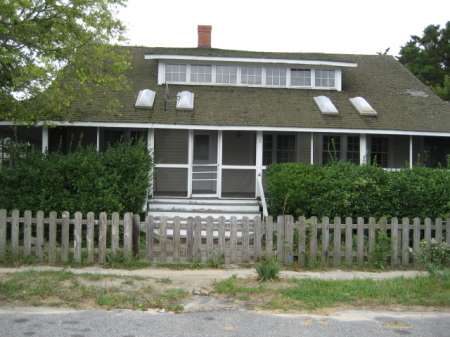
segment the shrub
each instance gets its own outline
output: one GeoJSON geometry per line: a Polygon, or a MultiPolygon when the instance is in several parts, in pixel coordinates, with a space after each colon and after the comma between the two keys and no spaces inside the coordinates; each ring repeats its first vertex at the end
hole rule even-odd
{"type": "Polygon", "coordinates": [[[276,257],[269,255],[265,255],[256,265],[256,271],[258,275],[258,279],[261,281],[279,280],[280,265],[276,258],[276,257]]]}

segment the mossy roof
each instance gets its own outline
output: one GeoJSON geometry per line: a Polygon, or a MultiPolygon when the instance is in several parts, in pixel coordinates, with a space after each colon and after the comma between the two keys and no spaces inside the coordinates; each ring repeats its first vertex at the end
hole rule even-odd
{"type": "Polygon", "coordinates": [[[94,104],[75,103],[71,121],[79,122],[148,123],[197,126],[202,125],[214,126],[245,127],[308,128],[380,130],[423,132],[450,132],[450,104],[435,95],[392,56],[309,53],[274,53],[239,51],[215,49],[178,48],[122,47],[130,51],[133,66],[125,73],[131,84],[132,90],[112,93],[120,102],[122,107],[110,112],[105,112],[106,98],[103,94],[94,95],[94,104]],[[158,59],[144,59],[149,54],[264,58],[332,61],[357,63],[357,67],[342,67],[342,91],[306,89],[272,88],[204,85],[185,85],[169,84],[172,99],[179,91],[188,90],[195,94],[194,111],[177,111],[174,103],[167,103],[168,110],[164,112],[164,100],[165,86],[157,83],[158,59]],[[138,109],[134,107],[138,92],[143,89],[150,89],[156,91],[155,105],[151,110],[138,109]],[[376,116],[360,116],[348,99],[357,96],[364,97],[379,114],[376,116]],[[313,98],[320,95],[328,96],[339,110],[339,115],[322,115],[313,98]],[[411,95],[408,90],[418,90],[428,95],[411,95]]]}

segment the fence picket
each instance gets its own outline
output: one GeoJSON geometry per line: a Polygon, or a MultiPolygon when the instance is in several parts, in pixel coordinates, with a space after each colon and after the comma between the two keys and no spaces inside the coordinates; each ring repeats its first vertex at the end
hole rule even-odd
{"type": "Polygon", "coordinates": [[[443,234],[442,233],[443,224],[442,223],[442,218],[438,218],[437,220],[436,218],[435,231],[435,239],[438,244],[442,243],[443,234]]]}
{"type": "MultiPolygon", "coordinates": [[[[105,212],[101,212],[99,218],[99,243],[98,241],[99,253],[98,262],[103,265],[106,261],[106,250],[107,228],[107,215],[105,212]]],[[[136,216],[139,217],[139,215],[136,216]]]]}
{"type": "Polygon", "coordinates": [[[27,256],[31,255],[31,233],[32,215],[31,211],[28,210],[24,212],[24,247],[23,256],[27,256]]]}
{"type": "Polygon", "coordinates": [[[159,260],[162,264],[166,262],[167,254],[167,217],[165,216],[161,216],[160,223],[160,234],[159,232],[160,237],[159,242],[160,240],[160,249],[159,260]]]}
{"type": "Polygon", "coordinates": [[[276,228],[277,232],[277,250],[278,260],[281,262],[286,262],[284,261],[285,255],[284,250],[284,246],[285,232],[284,234],[285,226],[285,216],[278,216],[277,219],[277,224],[276,228]]]}
{"type": "Polygon", "coordinates": [[[70,229],[69,224],[70,216],[69,212],[65,211],[62,214],[62,227],[61,248],[61,261],[63,262],[67,262],[69,257],[69,244],[70,229]]]}
{"type": "Polygon", "coordinates": [[[213,227],[214,225],[212,216],[208,216],[206,220],[206,261],[208,262],[212,261],[213,255],[213,227]]]}
{"type": "Polygon", "coordinates": [[[329,218],[327,217],[323,217],[322,220],[322,247],[321,256],[322,262],[328,262],[329,239],[329,218]]]}
{"type": "Polygon", "coordinates": [[[299,231],[298,252],[298,262],[301,267],[305,266],[306,262],[306,226],[307,228],[306,218],[302,215],[299,219],[299,231]]]}
{"type": "Polygon", "coordinates": [[[186,244],[187,248],[186,257],[188,262],[192,262],[193,260],[193,253],[194,233],[194,219],[193,217],[189,217],[187,221],[187,239],[186,244]]]}
{"type": "Polygon", "coordinates": [[[340,265],[341,255],[341,220],[339,217],[335,217],[334,220],[334,224],[333,239],[334,237],[333,244],[333,265],[336,267],[340,265]]]}
{"type": "Polygon", "coordinates": [[[391,259],[391,265],[394,266],[398,265],[399,249],[399,235],[398,224],[398,220],[396,217],[392,218],[391,219],[391,252],[392,250],[391,259]]]}
{"type": "Polygon", "coordinates": [[[124,252],[123,254],[126,259],[127,259],[131,258],[132,254],[133,236],[133,224],[132,213],[126,213],[124,216],[124,249],[123,247],[124,252]]]}
{"type": "Polygon", "coordinates": [[[249,256],[249,220],[247,216],[244,216],[242,220],[242,253],[241,262],[243,263],[247,263],[250,261],[249,256]]]}
{"type": "MultiPolygon", "coordinates": [[[[56,251],[57,237],[56,239],[57,233],[57,228],[56,224],[57,218],[57,214],[55,211],[51,211],[53,212],[50,212],[49,225],[49,251],[48,255],[49,259],[49,262],[56,262],[56,251]]],[[[77,262],[81,262],[81,257],[79,261],[75,260],[77,262]]],[[[81,248],[80,250],[80,256],[81,256],[81,248]]]]}
{"type": "Polygon", "coordinates": [[[225,217],[221,216],[218,221],[218,233],[219,237],[218,242],[218,248],[219,256],[220,256],[222,260],[221,263],[225,263],[225,217]]]}
{"type": "Polygon", "coordinates": [[[421,222],[419,218],[414,218],[413,223],[413,257],[414,265],[417,267],[419,263],[419,259],[420,241],[420,226],[421,222]]]}
{"type": "Polygon", "coordinates": [[[87,222],[86,239],[87,255],[87,259],[89,263],[94,263],[94,248],[95,246],[94,241],[94,237],[95,229],[94,231],[95,223],[95,216],[93,212],[88,212],[86,218],[87,216],[87,222]]]}
{"type": "Polygon", "coordinates": [[[311,217],[311,230],[310,249],[310,258],[312,263],[315,264],[317,261],[317,217],[311,217]]]}
{"type": "Polygon", "coordinates": [[[154,232],[154,217],[152,216],[147,216],[145,220],[146,230],[146,258],[149,262],[153,262],[153,258],[154,232]]]}
{"type": "Polygon", "coordinates": [[[347,264],[352,264],[353,262],[353,254],[352,256],[353,250],[353,219],[347,216],[346,221],[345,229],[346,231],[345,235],[346,249],[345,256],[345,260],[347,264]]]}
{"type": "Polygon", "coordinates": [[[404,265],[408,265],[409,263],[409,233],[410,227],[408,218],[403,218],[402,221],[402,264],[404,265]]]}
{"type": "Polygon", "coordinates": [[[237,261],[237,218],[233,215],[230,220],[230,263],[236,263],[237,261]]]}
{"type": "Polygon", "coordinates": [[[199,215],[194,218],[194,245],[193,247],[194,261],[199,263],[202,261],[201,248],[201,243],[202,219],[199,215]]]}
{"type": "Polygon", "coordinates": [[[0,257],[4,256],[6,252],[6,246],[7,228],[7,213],[5,209],[0,209],[0,257]]]}
{"type": "Polygon", "coordinates": [[[15,209],[12,213],[11,232],[11,248],[13,256],[18,256],[19,254],[19,211],[15,209]]]}
{"type": "Polygon", "coordinates": [[[266,219],[265,231],[266,241],[266,247],[265,245],[266,253],[272,255],[273,255],[273,218],[272,216],[268,216],[266,219]]]}
{"type": "Polygon", "coordinates": [[[371,217],[369,219],[369,226],[368,233],[369,233],[368,258],[369,263],[373,263],[374,259],[375,246],[376,236],[376,223],[375,218],[371,217]]]}
{"type": "Polygon", "coordinates": [[[254,261],[257,262],[260,260],[262,252],[261,241],[262,234],[261,233],[261,217],[257,216],[255,216],[254,221],[254,261]]]}
{"type": "Polygon", "coordinates": [[[357,263],[361,266],[364,262],[364,219],[360,217],[357,220],[357,263]]]}
{"type": "Polygon", "coordinates": [[[289,265],[292,264],[293,260],[293,254],[294,246],[293,248],[294,228],[294,220],[293,216],[289,215],[285,217],[285,232],[284,237],[285,235],[283,247],[284,245],[284,263],[289,265]]]}
{"type": "Polygon", "coordinates": [[[173,221],[173,261],[175,262],[179,262],[180,260],[180,247],[181,241],[180,232],[181,228],[180,221],[180,217],[176,216],[173,221]]]}
{"type": "Polygon", "coordinates": [[[114,254],[118,253],[119,249],[119,238],[120,234],[119,225],[120,222],[119,215],[116,211],[112,214],[111,227],[111,250],[112,254],[114,254]]]}

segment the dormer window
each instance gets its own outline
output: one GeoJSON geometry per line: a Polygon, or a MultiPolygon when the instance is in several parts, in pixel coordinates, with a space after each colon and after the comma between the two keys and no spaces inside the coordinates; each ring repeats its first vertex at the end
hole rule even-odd
{"type": "Polygon", "coordinates": [[[308,89],[342,90],[342,67],[356,67],[356,63],[309,60],[273,59],[239,58],[204,56],[167,55],[146,55],[146,59],[159,59],[158,84],[171,83],[171,84],[218,85],[251,86],[308,89]]]}

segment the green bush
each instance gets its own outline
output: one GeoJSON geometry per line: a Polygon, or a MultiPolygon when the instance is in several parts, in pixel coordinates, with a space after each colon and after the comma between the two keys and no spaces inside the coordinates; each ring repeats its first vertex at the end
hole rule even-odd
{"type": "Polygon", "coordinates": [[[0,171],[0,207],[8,210],[17,209],[21,211],[28,210],[35,212],[41,210],[47,213],[51,211],[61,212],[66,211],[73,213],[79,211],[83,213],[118,212],[122,214],[126,212],[141,213],[146,199],[151,180],[149,174],[153,164],[144,141],[134,143],[128,142],[119,142],[113,147],[109,147],[106,152],[100,153],[93,147],[86,148],[78,147],[75,151],[65,154],[58,152],[35,153],[27,154],[17,158],[14,167],[3,167],[0,171]]]}
{"type": "Polygon", "coordinates": [[[450,215],[450,171],[443,169],[434,169],[417,166],[413,168],[390,172],[374,165],[360,165],[339,161],[335,161],[325,166],[293,163],[285,164],[275,164],[268,166],[266,174],[266,182],[269,198],[270,213],[274,216],[288,214],[296,216],[339,217],[343,218],[348,217],[390,217],[431,218],[446,217],[450,215]]]}

